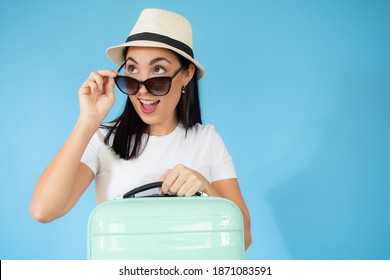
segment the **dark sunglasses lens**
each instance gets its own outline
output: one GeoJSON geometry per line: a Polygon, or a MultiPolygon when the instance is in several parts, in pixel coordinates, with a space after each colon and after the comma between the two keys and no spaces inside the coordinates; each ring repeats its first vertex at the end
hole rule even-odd
{"type": "Polygon", "coordinates": [[[171,84],[171,79],[168,77],[162,77],[160,78],[152,78],[145,81],[145,85],[148,91],[152,94],[157,96],[161,96],[165,95],[169,92],[171,84]]]}
{"type": "Polygon", "coordinates": [[[131,95],[133,95],[137,93],[139,86],[139,82],[135,79],[127,77],[121,76],[117,76],[115,80],[116,82],[116,84],[120,90],[126,94],[131,95]]]}

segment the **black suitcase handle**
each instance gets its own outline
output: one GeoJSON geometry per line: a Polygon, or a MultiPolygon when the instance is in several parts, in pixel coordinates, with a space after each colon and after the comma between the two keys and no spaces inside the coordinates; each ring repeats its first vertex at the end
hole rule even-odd
{"type": "MultiPolygon", "coordinates": [[[[136,188],[128,192],[123,195],[123,198],[134,198],[136,194],[152,189],[159,188],[163,187],[162,186],[162,182],[151,182],[153,183],[149,183],[136,188]]],[[[168,194],[164,194],[162,195],[158,195],[142,196],[145,197],[176,197],[176,195],[168,194]]],[[[203,195],[199,192],[198,192],[193,195],[195,196],[199,196],[203,195]]]]}

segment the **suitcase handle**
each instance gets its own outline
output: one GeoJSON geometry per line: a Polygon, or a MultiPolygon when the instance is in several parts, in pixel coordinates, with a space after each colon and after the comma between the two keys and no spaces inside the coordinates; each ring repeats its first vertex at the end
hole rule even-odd
{"type": "MultiPolygon", "coordinates": [[[[123,195],[123,198],[134,198],[136,194],[152,189],[157,188],[161,188],[162,184],[162,182],[152,182],[154,183],[149,183],[136,188],[128,192],[123,195]]],[[[157,197],[155,196],[162,197],[174,197],[177,195],[168,194],[164,194],[162,195],[152,195],[152,197],[157,197]]],[[[199,196],[203,195],[199,192],[198,192],[193,195],[195,196],[199,196]]]]}

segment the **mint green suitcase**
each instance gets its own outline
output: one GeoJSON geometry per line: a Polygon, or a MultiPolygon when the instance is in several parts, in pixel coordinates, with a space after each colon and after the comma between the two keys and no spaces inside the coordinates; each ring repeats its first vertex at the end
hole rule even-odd
{"type": "Polygon", "coordinates": [[[185,260],[194,259],[244,259],[244,242],[243,221],[240,209],[232,202],[226,199],[215,197],[195,196],[193,197],[152,197],[130,198],[107,201],[97,206],[90,215],[88,223],[88,259],[136,259],[140,260],[167,259],[181,259],[185,260]]]}

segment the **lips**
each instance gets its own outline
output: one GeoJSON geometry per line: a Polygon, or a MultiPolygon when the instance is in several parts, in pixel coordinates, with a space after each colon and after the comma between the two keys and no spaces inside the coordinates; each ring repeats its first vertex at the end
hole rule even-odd
{"type": "Polygon", "coordinates": [[[142,112],[146,114],[150,114],[156,111],[158,107],[158,105],[160,101],[158,100],[152,100],[138,99],[140,103],[140,105],[142,112]]]}

